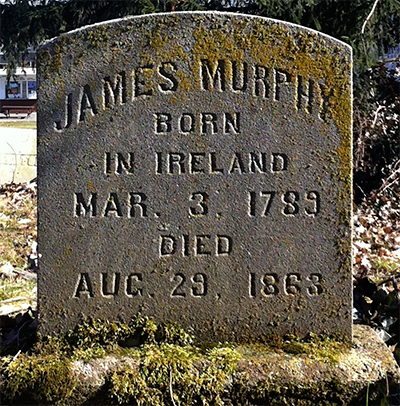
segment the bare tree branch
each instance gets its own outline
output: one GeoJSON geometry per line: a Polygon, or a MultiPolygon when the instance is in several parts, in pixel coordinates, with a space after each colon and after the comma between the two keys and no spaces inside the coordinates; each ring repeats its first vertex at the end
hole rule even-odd
{"type": "Polygon", "coordinates": [[[371,10],[371,11],[364,22],[362,28],[361,33],[364,34],[365,29],[366,25],[372,16],[379,1],[380,0],[376,0],[371,10]]]}

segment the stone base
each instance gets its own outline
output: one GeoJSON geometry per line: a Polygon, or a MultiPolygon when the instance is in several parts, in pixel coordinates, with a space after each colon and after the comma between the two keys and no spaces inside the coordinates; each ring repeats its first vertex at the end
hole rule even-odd
{"type": "Polygon", "coordinates": [[[252,394],[248,399],[248,405],[305,405],[309,406],[320,405],[372,405],[374,399],[378,400],[377,405],[385,397],[389,384],[396,386],[400,396],[400,369],[388,347],[381,341],[373,330],[368,326],[355,325],[353,333],[353,345],[347,351],[343,351],[338,357],[337,362],[330,363],[322,359],[315,361],[309,359],[303,355],[292,356],[285,354],[276,354],[260,355],[261,363],[255,363],[250,359],[244,359],[240,361],[239,372],[245,375],[247,380],[243,384],[248,392],[252,394]]]}
{"type": "Polygon", "coordinates": [[[307,347],[297,341],[280,343],[281,346],[256,344],[239,346],[227,345],[211,346],[206,350],[191,346],[188,353],[185,348],[170,344],[154,345],[148,344],[122,352],[87,361],[69,359],[50,371],[53,359],[46,354],[38,364],[34,364],[31,357],[21,355],[11,362],[11,357],[3,357],[1,363],[1,380],[2,404],[106,405],[115,404],[152,406],[163,405],[179,406],[214,405],[242,406],[303,405],[311,406],[322,405],[379,405],[383,397],[394,405],[387,396],[388,387],[399,388],[400,370],[391,352],[370,327],[355,325],[353,343],[347,347],[329,346],[325,340],[321,349],[317,344],[311,344],[307,347]],[[33,371],[39,371],[36,383],[32,381],[34,375],[24,384],[18,374],[30,361],[33,371]],[[7,404],[6,397],[15,389],[14,399],[7,404]],[[188,358],[189,352],[194,359],[188,358]],[[31,391],[38,390],[39,395],[31,391]]]}

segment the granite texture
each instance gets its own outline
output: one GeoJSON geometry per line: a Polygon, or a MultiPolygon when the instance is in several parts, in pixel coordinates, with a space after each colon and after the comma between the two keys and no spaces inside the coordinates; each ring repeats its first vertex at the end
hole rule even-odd
{"type": "Polygon", "coordinates": [[[161,321],[175,321],[205,340],[238,340],[268,334],[340,333],[352,338],[351,215],[351,50],[346,44],[303,27],[264,18],[211,12],[207,13],[176,13],[127,18],[99,24],[68,33],[45,44],[39,51],[38,130],[38,234],[40,258],[39,288],[40,332],[50,334],[72,328],[82,316],[124,321],[139,313],[152,316],[161,321]]]}

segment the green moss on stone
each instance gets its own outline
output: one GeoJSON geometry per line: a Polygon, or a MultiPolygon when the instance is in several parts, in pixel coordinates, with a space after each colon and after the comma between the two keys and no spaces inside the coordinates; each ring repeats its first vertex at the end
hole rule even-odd
{"type": "Polygon", "coordinates": [[[181,404],[223,405],[227,396],[242,405],[240,398],[276,398],[282,391],[290,397],[291,389],[286,387],[279,388],[279,381],[265,381],[252,389],[250,377],[239,368],[241,364],[270,369],[274,375],[275,357],[289,357],[288,367],[292,370],[301,369],[301,364],[335,364],[342,354],[348,352],[348,343],[329,337],[310,336],[306,341],[293,336],[265,338],[261,341],[242,345],[210,343],[194,344],[192,336],[174,324],[157,324],[152,318],[138,317],[127,324],[96,320],[83,321],[72,331],[60,336],[41,338],[30,355],[22,354],[12,361],[11,357],[1,358],[1,390],[4,398],[10,401],[32,398],[39,403],[56,405],[84,403],[86,395],[79,388],[79,383],[74,380],[72,371],[76,362],[93,363],[96,358],[108,356],[117,357],[119,365],[106,375],[103,389],[108,402],[119,404],[131,404],[159,406],[169,405],[172,395],[175,402],[181,404]],[[249,391],[244,395],[237,385],[242,378],[248,381],[249,391]]]}
{"type": "Polygon", "coordinates": [[[75,386],[75,382],[72,377],[69,360],[57,353],[45,355],[28,355],[22,354],[14,360],[8,364],[6,368],[2,371],[3,379],[1,391],[4,398],[12,401],[14,398],[23,397],[31,398],[40,403],[49,404],[53,404],[61,400],[68,399],[73,393],[75,386]]]}
{"type": "Polygon", "coordinates": [[[236,351],[225,347],[214,348],[202,354],[197,347],[190,346],[182,347],[173,344],[163,343],[159,345],[146,345],[139,351],[131,356],[137,363],[123,366],[109,376],[106,385],[109,396],[119,404],[130,403],[134,402],[138,404],[150,404],[156,406],[169,405],[171,396],[180,404],[224,405],[222,398],[227,388],[230,376],[235,369],[239,356],[236,351]]]}
{"type": "Polygon", "coordinates": [[[310,333],[307,337],[303,338],[292,334],[283,337],[276,335],[269,335],[264,337],[260,337],[258,341],[254,341],[249,344],[243,344],[236,348],[242,356],[249,357],[255,356],[260,357],[260,354],[269,354],[272,352],[283,353],[295,355],[303,355],[307,361],[321,361],[333,365],[338,363],[341,354],[349,350],[351,343],[346,339],[344,335],[339,334],[331,335],[317,335],[310,333]]]}

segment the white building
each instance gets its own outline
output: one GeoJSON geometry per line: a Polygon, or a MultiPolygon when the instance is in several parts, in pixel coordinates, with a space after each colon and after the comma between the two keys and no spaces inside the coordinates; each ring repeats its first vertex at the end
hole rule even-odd
{"type": "Polygon", "coordinates": [[[9,83],[7,83],[7,69],[6,71],[7,61],[3,54],[0,53],[0,100],[11,99],[32,100],[36,100],[37,96],[36,91],[36,69],[35,52],[29,49],[26,61],[26,67],[18,67],[10,79],[9,83]]]}
{"type": "Polygon", "coordinates": [[[15,73],[15,77],[11,77],[9,84],[7,85],[6,69],[4,68],[0,70],[0,99],[37,99],[36,90],[36,68],[17,68],[15,73]]]}

